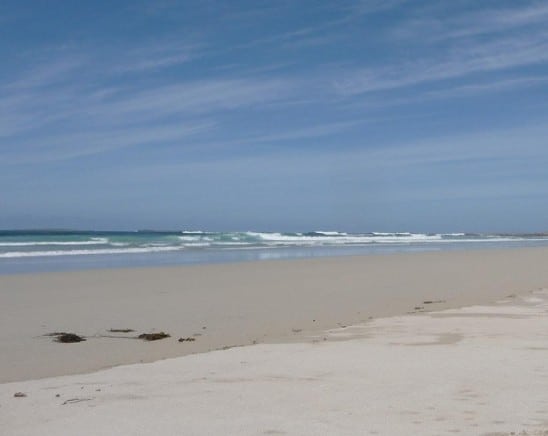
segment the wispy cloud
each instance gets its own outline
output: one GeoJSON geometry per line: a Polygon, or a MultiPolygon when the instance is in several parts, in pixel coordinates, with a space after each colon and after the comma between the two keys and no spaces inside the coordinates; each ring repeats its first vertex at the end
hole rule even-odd
{"type": "Polygon", "coordinates": [[[502,31],[507,32],[514,28],[529,26],[533,26],[539,24],[544,25],[548,17],[548,4],[544,3],[537,3],[529,5],[509,8],[496,8],[492,10],[486,10],[458,17],[449,22],[445,32],[441,32],[437,37],[454,38],[469,37],[478,35],[501,32],[502,31]]]}
{"type": "Polygon", "coordinates": [[[544,125],[530,125],[525,127],[513,128],[503,128],[488,132],[471,133],[448,137],[443,136],[419,141],[413,140],[380,149],[369,150],[363,153],[367,155],[374,161],[378,162],[383,161],[385,166],[415,166],[422,167],[435,164],[462,163],[487,160],[491,162],[505,160],[509,162],[526,161],[533,159],[547,159],[543,144],[543,138],[547,131],[544,125]],[[516,147],[516,143],[520,143],[520,147],[516,147]]]}
{"type": "Polygon", "coordinates": [[[334,82],[335,90],[344,95],[349,95],[381,90],[392,89],[429,82],[462,77],[475,73],[489,72],[544,63],[548,61],[548,33],[543,32],[538,34],[516,37],[503,38],[488,42],[468,44],[457,47],[446,54],[441,54],[410,63],[397,63],[393,65],[359,69],[334,82]]]}
{"type": "Polygon", "coordinates": [[[238,44],[232,46],[231,49],[247,49],[263,45],[282,44],[286,45],[299,43],[299,41],[310,39],[315,34],[323,29],[332,25],[331,23],[314,26],[304,27],[296,29],[258,38],[238,44]]]}
{"type": "Polygon", "coordinates": [[[497,93],[514,92],[529,88],[546,86],[548,83],[548,76],[526,76],[522,77],[514,77],[475,81],[468,83],[449,84],[437,89],[422,90],[419,92],[404,96],[392,96],[388,97],[381,95],[371,98],[355,100],[351,100],[340,105],[354,110],[359,108],[362,109],[374,110],[391,107],[401,107],[418,104],[424,102],[439,100],[468,99],[473,98],[481,98],[490,93],[497,93]]]}
{"type": "Polygon", "coordinates": [[[407,0],[359,0],[353,3],[351,7],[354,12],[363,15],[375,13],[392,9],[403,4],[407,0]]]}
{"type": "Polygon", "coordinates": [[[248,154],[268,152],[270,157],[277,153],[272,150],[294,150],[293,146],[277,148],[281,145],[294,145],[296,141],[301,145],[312,140],[316,150],[321,149],[318,145],[335,137],[367,123],[370,120],[352,120],[354,121],[327,122],[295,127],[288,127],[281,131],[265,132],[261,133],[245,131],[220,138],[211,136],[206,140],[197,136],[181,144],[187,152],[193,155],[192,161],[208,161],[212,155],[218,160],[229,158],[233,155],[239,157],[243,150],[248,154]],[[210,153],[203,153],[206,149],[210,153]]]}
{"type": "Polygon", "coordinates": [[[71,86],[64,86],[57,84],[48,86],[44,86],[45,82],[41,81],[36,87],[31,87],[29,83],[23,88],[11,88],[3,89],[0,93],[0,138],[31,131],[54,121],[62,119],[72,115],[78,107],[76,99],[77,95],[76,90],[71,86]]]}
{"type": "MultiPolygon", "coordinates": [[[[377,91],[393,90],[418,86],[427,87],[435,82],[466,79],[471,80],[474,75],[497,72],[507,72],[521,68],[542,65],[548,63],[548,33],[543,25],[548,18],[548,5],[544,2],[525,2],[518,5],[506,6],[475,4],[473,8],[453,8],[452,14],[447,14],[448,6],[423,5],[420,14],[412,12],[392,22],[380,35],[383,45],[404,44],[410,56],[387,58],[382,64],[378,63],[364,67],[356,66],[349,69],[333,81],[334,88],[341,96],[351,96],[377,91]],[[386,32],[393,37],[385,40],[386,32]]],[[[476,88],[472,85],[463,90],[463,96],[488,91],[481,78],[476,88]]],[[[515,80],[500,85],[505,88],[527,86],[532,82],[515,80]]],[[[372,1],[373,10],[377,3],[372,1]]],[[[453,94],[449,89],[447,96],[453,94]]],[[[457,88],[453,83],[450,88],[457,88]]]]}
{"type": "Polygon", "coordinates": [[[174,114],[193,114],[197,115],[252,106],[273,101],[279,101],[290,96],[294,84],[289,81],[274,79],[213,79],[201,81],[190,81],[147,89],[143,91],[132,89],[114,97],[106,98],[101,102],[85,109],[86,113],[93,116],[145,116],[151,118],[158,118],[174,114]]]}
{"type": "MultiPolygon", "coordinates": [[[[431,6],[420,13],[413,13],[389,29],[388,35],[398,40],[410,41],[417,40],[423,42],[426,46],[461,39],[467,39],[477,37],[495,37],[499,34],[507,34],[513,31],[521,31],[527,33],[533,32],[538,28],[542,28],[548,18],[548,4],[541,2],[529,3],[525,2],[517,3],[511,7],[503,7],[496,4],[486,7],[480,2],[476,2],[477,10],[471,11],[466,8],[456,8],[451,15],[447,13],[447,4],[442,4],[436,8],[431,6]]],[[[456,2],[449,5],[449,7],[454,6],[456,2]]]]}
{"type": "Polygon", "coordinates": [[[273,142],[299,139],[324,137],[333,135],[349,129],[363,123],[363,120],[359,120],[355,121],[347,121],[331,123],[326,123],[294,129],[289,129],[286,131],[278,133],[265,134],[245,139],[246,142],[256,143],[263,142],[273,142]]]}
{"type": "Polygon", "coordinates": [[[282,48],[298,49],[335,43],[339,39],[344,37],[341,29],[351,21],[355,19],[356,15],[361,15],[365,13],[359,6],[352,2],[350,6],[342,7],[339,6],[325,5],[319,7],[331,14],[330,19],[314,25],[303,26],[266,36],[264,36],[232,46],[231,49],[247,49],[260,46],[273,45],[282,48]]]}
{"type": "Polygon", "coordinates": [[[126,73],[132,72],[139,73],[144,73],[152,71],[158,71],[167,68],[183,64],[199,56],[198,50],[203,49],[203,44],[196,44],[167,41],[168,42],[157,42],[154,44],[150,44],[128,51],[122,56],[116,54],[115,59],[110,61],[111,67],[113,72],[126,73]]]}
{"type": "MultiPolygon", "coordinates": [[[[104,50],[81,50],[77,47],[58,53],[48,62],[43,58],[0,90],[0,147],[34,147],[46,156],[62,159],[97,153],[147,142],[154,143],[153,134],[160,141],[176,140],[188,136],[200,143],[262,144],[325,137],[352,129],[363,114],[349,110],[348,102],[364,101],[360,95],[380,91],[391,91],[420,85],[424,88],[414,94],[383,98],[382,104],[405,104],[421,100],[472,96],[489,92],[542,85],[548,79],[541,74],[497,78],[474,78],[472,75],[542,64],[548,61],[548,31],[536,29],[494,38],[473,38],[454,36],[458,41],[432,51],[413,61],[403,61],[401,56],[381,58],[373,62],[359,56],[336,69],[327,67],[328,62],[312,63],[303,72],[297,68],[290,75],[285,67],[299,62],[298,56],[283,57],[283,62],[267,57],[267,63],[252,63],[247,57],[227,56],[216,58],[220,54],[204,43],[173,38],[134,46],[114,46],[104,50]],[[229,117],[244,117],[262,120],[255,134],[252,122],[241,132],[241,124],[230,125],[229,117]],[[268,117],[274,113],[278,120],[292,117],[290,125],[273,133],[268,117]],[[198,78],[192,62],[208,58],[208,77],[198,78]],[[310,118],[319,111],[327,122],[310,123],[310,118]],[[214,130],[228,140],[219,141],[206,135],[214,130]],[[221,62],[233,62],[233,69],[220,69],[221,62]],[[251,66],[244,70],[238,67],[246,62],[251,66]],[[295,116],[284,116],[291,108],[295,116]],[[174,73],[167,68],[182,67],[174,73]]],[[[261,50],[267,45],[288,48],[310,47],[349,40],[332,31],[349,17],[338,4],[338,13],[315,25],[301,26],[293,30],[251,39],[245,47],[261,50]]],[[[507,23],[518,26],[539,22],[536,14],[548,13],[548,6],[537,4],[518,10],[509,9],[490,11],[496,18],[491,27],[497,29],[507,23]]],[[[404,0],[351,2],[359,17],[405,4],[404,0]]],[[[488,12],[482,11],[473,16],[476,23],[485,21],[488,12]]],[[[466,30],[463,26],[449,26],[452,32],[466,30]]]]}
{"type": "Polygon", "coordinates": [[[441,90],[430,91],[423,93],[421,97],[441,98],[454,97],[464,97],[475,96],[487,93],[500,92],[538,86],[548,84],[548,76],[527,76],[525,77],[511,78],[499,80],[492,80],[488,82],[459,85],[441,90]]]}
{"type": "Polygon", "coordinates": [[[90,131],[84,131],[76,133],[65,133],[49,135],[39,139],[34,138],[13,140],[0,147],[0,163],[32,163],[65,160],[107,152],[119,149],[144,145],[152,147],[167,143],[171,144],[206,131],[210,131],[215,128],[215,123],[203,121],[194,123],[174,123],[163,125],[111,129],[104,132],[90,131]],[[21,153],[24,149],[25,153],[21,153]]]}
{"type": "Polygon", "coordinates": [[[37,66],[32,66],[17,79],[0,87],[0,148],[3,163],[58,160],[90,155],[143,144],[176,143],[187,136],[206,135],[214,130],[218,124],[216,120],[222,112],[250,109],[259,105],[287,100],[294,98],[296,83],[290,79],[253,77],[182,80],[177,78],[150,83],[143,87],[141,82],[120,80],[120,72],[145,72],[177,63],[190,61],[186,54],[171,55],[178,52],[187,53],[196,47],[172,44],[164,46],[149,46],[142,50],[124,50],[114,66],[104,60],[114,55],[112,51],[107,54],[74,55],[67,50],[62,58],[56,54],[49,62],[43,59],[37,66]]]}
{"type": "Polygon", "coordinates": [[[284,48],[296,49],[311,48],[311,47],[322,46],[339,43],[341,39],[344,39],[344,36],[338,33],[334,33],[336,34],[331,34],[314,36],[304,37],[290,41],[285,42],[280,45],[284,48]]]}
{"type": "Polygon", "coordinates": [[[208,147],[215,147],[219,149],[235,146],[266,144],[271,144],[287,142],[291,142],[295,140],[303,140],[323,138],[329,137],[351,129],[355,127],[367,123],[363,120],[351,120],[353,121],[330,122],[299,127],[287,128],[282,132],[271,132],[259,134],[251,134],[245,133],[236,138],[225,139],[221,141],[207,143],[208,147]]]}
{"type": "Polygon", "coordinates": [[[70,76],[87,64],[87,60],[85,56],[79,55],[74,56],[62,57],[53,60],[49,59],[42,62],[32,67],[14,80],[5,85],[4,89],[20,90],[22,89],[44,87],[62,83],[70,76]]]}
{"type": "MultiPolygon", "coordinates": [[[[277,180],[290,179],[319,181],[331,178],[336,179],[340,189],[355,193],[356,186],[374,186],[382,191],[379,201],[391,201],[392,196],[405,197],[406,201],[463,198],[483,198],[495,195],[502,197],[514,195],[542,195],[546,188],[546,182],[539,184],[537,171],[541,171],[548,162],[544,139],[548,131],[545,126],[531,125],[526,127],[499,129],[494,131],[448,136],[431,137],[420,140],[410,140],[374,148],[333,149],[315,150],[314,154],[303,154],[302,150],[289,148],[272,149],[266,160],[263,154],[247,154],[243,157],[226,156],[207,159],[160,163],[145,167],[127,169],[137,177],[141,174],[174,177],[182,173],[240,174],[245,178],[263,179],[266,172],[277,180]],[[445,184],[443,178],[458,179],[458,183],[445,184]],[[412,183],[402,186],[404,180],[412,183]]],[[[367,191],[359,191],[361,195],[367,195],[367,191]]]]}

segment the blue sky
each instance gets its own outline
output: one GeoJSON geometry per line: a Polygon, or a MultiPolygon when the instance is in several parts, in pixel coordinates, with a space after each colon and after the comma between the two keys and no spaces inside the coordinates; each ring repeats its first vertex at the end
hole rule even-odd
{"type": "Polygon", "coordinates": [[[91,2],[3,0],[0,9],[0,228],[187,229],[231,230],[462,231],[548,231],[548,1],[460,0],[451,1],[357,0],[327,1],[97,1],[91,2]]]}

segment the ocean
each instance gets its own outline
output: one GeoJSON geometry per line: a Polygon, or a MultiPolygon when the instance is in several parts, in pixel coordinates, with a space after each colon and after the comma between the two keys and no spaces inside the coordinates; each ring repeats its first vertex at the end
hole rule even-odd
{"type": "Polygon", "coordinates": [[[261,260],[302,258],[343,255],[486,248],[499,248],[539,246],[548,246],[548,234],[483,234],[461,233],[380,233],[376,232],[350,233],[331,231],[315,231],[298,233],[254,232],[160,231],[121,231],[5,230],[0,232],[0,274],[91,269],[230,262],[261,260]]]}

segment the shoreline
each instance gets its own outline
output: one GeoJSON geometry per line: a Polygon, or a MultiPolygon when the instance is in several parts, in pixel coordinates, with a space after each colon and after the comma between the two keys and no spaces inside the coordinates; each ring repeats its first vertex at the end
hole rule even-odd
{"type": "Polygon", "coordinates": [[[409,254],[421,252],[468,251],[484,251],[544,247],[548,247],[548,238],[539,239],[495,241],[438,241],[426,243],[392,244],[383,243],[364,245],[339,245],[283,246],[211,249],[195,249],[156,252],[152,253],[110,254],[64,255],[66,254],[38,256],[5,258],[0,254],[0,276],[7,275],[77,272],[95,270],[159,268],[221,264],[244,263],[259,261],[300,260],[339,257],[354,257],[374,255],[409,254]]]}
{"type": "Polygon", "coordinates": [[[337,327],[361,324],[375,318],[489,303],[511,294],[517,294],[548,286],[548,247],[510,249],[407,253],[199,265],[96,270],[75,272],[10,275],[0,275],[0,355],[5,356],[0,364],[0,383],[71,374],[79,374],[114,366],[159,360],[234,346],[262,343],[306,342],[317,333],[337,327]],[[124,337],[106,337],[110,328],[132,328],[137,333],[166,331],[172,338],[149,343],[124,337]],[[57,344],[44,335],[56,331],[70,331],[87,337],[87,341],[77,344],[57,344]],[[179,338],[194,337],[194,342],[177,342],[179,338]]]}

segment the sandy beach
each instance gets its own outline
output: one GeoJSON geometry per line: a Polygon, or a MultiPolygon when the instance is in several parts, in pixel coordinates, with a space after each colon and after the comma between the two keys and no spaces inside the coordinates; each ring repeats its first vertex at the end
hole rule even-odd
{"type": "Polygon", "coordinates": [[[468,251],[383,255],[283,261],[250,262],[233,264],[15,275],[0,276],[0,382],[6,382],[88,372],[118,365],[145,362],[235,346],[262,343],[308,341],[308,337],[336,327],[365,323],[375,318],[488,303],[511,294],[526,292],[548,285],[548,248],[530,248],[487,251],[468,251]],[[59,344],[46,334],[59,331],[73,332],[86,337],[87,341],[76,344],[59,344]],[[135,338],[140,332],[169,332],[170,338],[153,342],[144,342],[135,338]],[[136,330],[131,333],[110,333],[111,328],[136,330]],[[179,338],[193,338],[194,341],[177,342],[179,338]]]}
{"type": "Polygon", "coordinates": [[[179,1],[51,2],[32,0],[0,3],[1,52],[0,93],[0,436],[380,436],[548,436],[548,0],[448,1],[431,0],[179,1]]]}
{"type": "MultiPolygon", "coordinates": [[[[121,366],[93,373],[0,384],[0,434],[16,436],[75,434],[84,435],[178,435],[182,434],[279,435],[357,434],[378,435],[544,435],[548,433],[548,370],[546,366],[548,331],[548,288],[506,296],[493,303],[374,319],[364,323],[306,334],[302,343],[252,345],[164,360],[148,364],[121,366]]],[[[523,256],[531,261],[546,252],[492,253],[491,261],[523,256]]],[[[59,349],[80,347],[84,343],[72,345],[54,344],[59,349]]],[[[535,280],[546,279],[540,273],[535,280]]]]}

